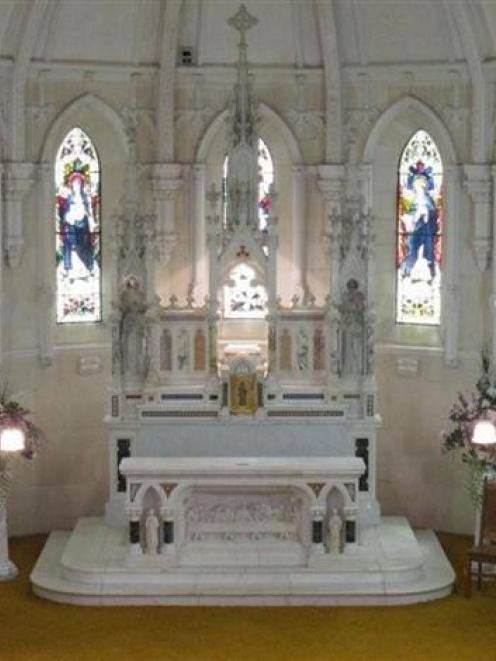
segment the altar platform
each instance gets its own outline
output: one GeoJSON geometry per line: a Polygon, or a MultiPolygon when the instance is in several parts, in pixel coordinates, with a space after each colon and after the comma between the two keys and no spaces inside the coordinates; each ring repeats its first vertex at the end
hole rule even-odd
{"type": "Polygon", "coordinates": [[[306,605],[401,605],[429,601],[447,596],[451,593],[455,575],[433,531],[412,531],[406,519],[399,517],[384,517],[379,525],[365,527],[358,544],[347,548],[337,556],[321,556],[321,562],[312,566],[242,567],[177,567],[172,571],[160,566],[160,556],[130,570],[128,537],[126,529],[110,527],[100,518],[81,518],[73,533],[58,531],[52,533],[31,575],[33,590],[37,595],[54,601],[82,605],[215,605],[219,606],[306,605]]]}

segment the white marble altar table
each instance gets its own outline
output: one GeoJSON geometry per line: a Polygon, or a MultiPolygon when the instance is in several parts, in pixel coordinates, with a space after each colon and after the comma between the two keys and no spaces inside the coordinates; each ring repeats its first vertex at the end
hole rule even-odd
{"type": "Polygon", "coordinates": [[[195,566],[199,564],[210,566],[254,565],[258,566],[279,564],[296,565],[308,564],[312,557],[331,553],[329,520],[333,512],[342,518],[342,530],[339,540],[334,539],[333,550],[342,553],[347,545],[354,544],[357,538],[356,522],[358,479],[365,470],[363,459],[352,457],[217,457],[143,458],[136,457],[123,459],[120,470],[127,480],[127,495],[126,510],[129,520],[130,557],[144,556],[147,563],[153,555],[161,566],[195,566]],[[162,532],[158,544],[152,535],[151,549],[146,533],[148,521],[155,526],[155,517],[159,520],[162,532]]]}

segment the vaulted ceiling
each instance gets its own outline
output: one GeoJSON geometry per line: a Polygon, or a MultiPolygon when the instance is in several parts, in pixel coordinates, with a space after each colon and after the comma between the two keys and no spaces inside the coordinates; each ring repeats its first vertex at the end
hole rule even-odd
{"type": "MultiPolygon", "coordinates": [[[[245,0],[250,12],[259,18],[259,24],[249,33],[249,59],[253,64],[305,67],[323,66],[321,35],[318,25],[322,12],[319,6],[330,5],[336,33],[340,65],[356,65],[402,63],[449,63],[470,61],[472,66],[496,56],[496,3],[492,0],[412,0],[406,1],[384,0],[245,0]]],[[[158,66],[165,30],[166,3],[180,3],[177,37],[178,46],[192,46],[196,65],[226,65],[236,60],[236,34],[225,23],[240,5],[239,0],[32,0],[0,0],[0,58],[5,63],[21,59],[45,64],[65,62],[99,63],[158,66]]]]}

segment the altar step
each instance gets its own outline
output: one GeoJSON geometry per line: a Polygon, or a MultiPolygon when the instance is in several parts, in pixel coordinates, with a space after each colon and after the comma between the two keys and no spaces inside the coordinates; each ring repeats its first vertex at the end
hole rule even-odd
{"type": "Polygon", "coordinates": [[[52,532],[30,577],[36,595],[58,602],[86,605],[275,605],[402,605],[428,601],[448,596],[452,591],[455,575],[433,531],[417,531],[414,536],[406,519],[398,517],[386,517],[366,535],[353,553],[336,556],[324,556],[311,566],[267,568],[253,567],[203,568],[181,567],[165,571],[152,556],[148,564],[130,569],[127,563],[127,546],[123,531],[107,526],[102,519],[81,519],[74,533],[52,532]]]}

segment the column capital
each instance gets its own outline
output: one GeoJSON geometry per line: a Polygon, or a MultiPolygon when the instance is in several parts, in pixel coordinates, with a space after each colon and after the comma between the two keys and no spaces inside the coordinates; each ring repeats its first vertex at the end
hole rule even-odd
{"type": "Polygon", "coordinates": [[[318,175],[317,184],[319,189],[326,199],[330,200],[334,200],[342,195],[344,191],[346,172],[345,166],[341,164],[326,164],[318,166],[318,175]]]}
{"type": "Polygon", "coordinates": [[[153,193],[155,198],[170,199],[171,196],[174,197],[178,191],[182,189],[183,183],[183,168],[182,164],[176,163],[154,163],[151,167],[151,182],[153,193]]]}

